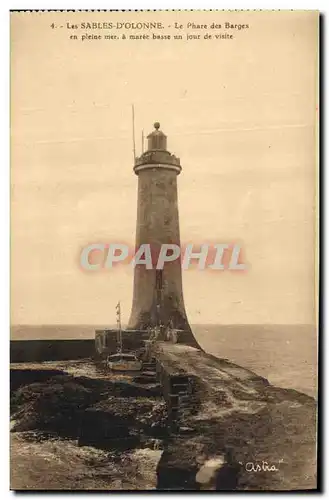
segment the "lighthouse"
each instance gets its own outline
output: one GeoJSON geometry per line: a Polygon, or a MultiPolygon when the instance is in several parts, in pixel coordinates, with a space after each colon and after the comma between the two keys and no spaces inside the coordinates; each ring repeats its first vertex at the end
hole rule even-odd
{"type": "MultiPolygon", "coordinates": [[[[156,263],[162,244],[174,244],[180,246],[180,238],[177,187],[177,178],[182,170],[180,159],[167,150],[167,137],[160,129],[160,124],[156,122],[153,130],[147,137],[147,150],[135,159],[133,170],[138,177],[138,192],[136,242],[136,249],[146,244],[151,246],[152,260],[156,263]]],[[[165,263],[162,269],[157,269],[154,264],[151,269],[143,264],[136,264],[134,272],[134,284],[132,309],[127,329],[134,330],[144,330],[148,328],[160,327],[164,329],[174,329],[178,331],[177,342],[199,347],[189,325],[185,309],[182,286],[182,272],[180,259],[176,259],[165,263]]]]}

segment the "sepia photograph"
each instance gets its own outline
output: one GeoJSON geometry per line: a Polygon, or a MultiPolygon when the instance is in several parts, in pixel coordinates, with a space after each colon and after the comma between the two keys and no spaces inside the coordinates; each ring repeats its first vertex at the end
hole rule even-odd
{"type": "Polygon", "coordinates": [[[11,255],[10,366],[10,489],[16,491],[282,491],[317,491],[318,418],[319,198],[319,11],[311,10],[33,11],[10,12],[10,251],[11,255]]]}

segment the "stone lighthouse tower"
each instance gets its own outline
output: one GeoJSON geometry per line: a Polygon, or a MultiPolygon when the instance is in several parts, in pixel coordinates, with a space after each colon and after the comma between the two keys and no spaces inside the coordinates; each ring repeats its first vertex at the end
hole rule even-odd
{"type": "Polygon", "coordinates": [[[156,270],[157,258],[162,244],[177,244],[180,248],[180,237],[177,192],[177,177],[182,169],[179,159],[167,150],[167,137],[160,129],[160,125],[157,121],[154,125],[154,131],[148,135],[148,150],[135,159],[134,171],[138,178],[138,196],[136,242],[136,248],[140,248],[141,244],[149,244],[151,249],[153,261],[152,269],[147,269],[145,265],[141,264],[135,267],[132,311],[128,325],[128,329],[143,330],[149,327],[162,326],[164,330],[168,327],[179,330],[177,338],[179,342],[199,347],[194,337],[187,319],[183,298],[181,260],[177,259],[170,262],[165,262],[163,269],[156,270]]]}

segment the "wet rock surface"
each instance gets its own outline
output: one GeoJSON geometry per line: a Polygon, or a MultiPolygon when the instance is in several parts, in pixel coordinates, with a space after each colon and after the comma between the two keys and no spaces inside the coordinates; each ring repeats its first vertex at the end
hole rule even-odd
{"type": "Polygon", "coordinates": [[[112,436],[114,438],[133,435],[149,435],[158,431],[163,433],[166,428],[167,415],[165,402],[160,396],[158,384],[140,386],[129,380],[101,379],[95,379],[67,374],[61,371],[36,369],[27,371],[27,383],[24,384],[24,370],[13,370],[12,379],[11,409],[12,417],[15,423],[11,431],[18,432],[34,430],[54,432],[63,437],[78,438],[85,442],[87,436],[101,439],[112,436]]]}
{"type": "Polygon", "coordinates": [[[134,448],[146,441],[148,437],[165,437],[167,433],[167,412],[164,400],[156,400],[144,397],[128,398],[111,396],[84,411],[79,438],[79,444],[86,444],[95,446],[102,448],[115,445],[118,449],[134,448]]]}
{"type": "Polygon", "coordinates": [[[11,379],[12,392],[11,405],[13,423],[12,434],[12,489],[87,489],[114,490],[118,489],[199,490],[295,490],[316,488],[316,405],[314,399],[296,391],[273,387],[265,379],[226,360],[210,359],[190,348],[166,346],[165,358],[169,369],[175,372],[177,362],[192,379],[193,396],[182,399],[177,416],[177,426],[173,429],[170,424],[170,410],[162,397],[159,385],[127,376],[109,376],[88,362],[64,364],[54,363],[13,367],[11,379]]]}
{"type": "Polygon", "coordinates": [[[102,489],[108,490],[133,489],[154,489],[156,485],[156,466],[162,452],[163,438],[167,432],[167,411],[165,401],[160,397],[159,386],[155,383],[139,385],[133,381],[133,377],[121,376],[112,376],[101,370],[94,373],[81,362],[73,362],[67,367],[62,363],[30,364],[14,366],[11,372],[11,409],[12,419],[11,460],[11,488],[16,489],[102,489]]]}

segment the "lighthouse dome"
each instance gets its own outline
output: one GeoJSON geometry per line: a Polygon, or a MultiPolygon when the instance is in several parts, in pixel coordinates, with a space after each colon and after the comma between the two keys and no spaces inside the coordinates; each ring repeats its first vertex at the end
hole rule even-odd
{"type": "Polygon", "coordinates": [[[147,136],[148,142],[148,151],[157,150],[167,151],[167,137],[160,129],[160,123],[155,121],[154,126],[154,131],[153,131],[147,136]]]}

